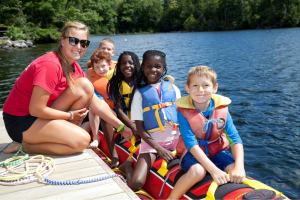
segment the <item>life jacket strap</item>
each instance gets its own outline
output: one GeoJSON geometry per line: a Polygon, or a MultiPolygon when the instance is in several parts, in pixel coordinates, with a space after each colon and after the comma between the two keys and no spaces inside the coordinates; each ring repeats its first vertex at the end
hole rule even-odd
{"type": "Polygon", "coordinates": [[[155,105],[151,106],[151,108],[149,107],[144,108],[143,111],[144,112],[145,112],[149,111],[153,109],[154,110],[155,108],[155,116],[159,126],[160,129],[163,133],[165,130],[165,129],[161,122],[161,120],[159,116],[158,110],[166,107],[169,106],[173,105],[173,103],[171,102],[164,102],[166,103],[162,103],[155,105]]]}
{"type": "Polygon", "coordinates": [[[220,137],[212,141],[206,140],[197,139],[199,145],[203,145],[205,149],[205,152],[206,156],[210,156],[209,155],[208,145],[210,145],[218,141],[220,141],[220,143],[223,143],[223,139],[220,135],[220,137]]]}

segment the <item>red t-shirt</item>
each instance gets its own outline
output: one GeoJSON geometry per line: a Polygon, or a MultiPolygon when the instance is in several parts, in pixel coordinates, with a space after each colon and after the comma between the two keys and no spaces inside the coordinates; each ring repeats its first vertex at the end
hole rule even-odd
{"type": "MultiPolygon", "coordinates": [[[[51,94],[46,106],[50,106],[56,98],[57,99],[66,88],[69,87],[64,74],[62,68],[58,55],[51,52],[40,57],[35,60],[25,69],[21,75],[16,81],[13,88],[10,93],[3,107],[3,111],[11,115],[20,116],[25,116],[29,114],[29,105],[34,85],[40,86],[51,94]]],[[[73,73],[73,81],[80,77],[86,77],[86,74],[82,70],[80,66],[77,62],[74,62],[73,66],[75,70],[75,73],[73,73]]]]}

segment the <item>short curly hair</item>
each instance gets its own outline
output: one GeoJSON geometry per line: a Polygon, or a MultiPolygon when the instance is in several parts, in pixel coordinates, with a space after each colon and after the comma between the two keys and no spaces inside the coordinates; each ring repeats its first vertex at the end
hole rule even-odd
{"type": "Polygon", "coordinates": [[[105,60],[109,65],[111,62],[111,56],[108,52],[101,50],[97,50],[99,51],[95,51],[92,55],[91,58],[91,64],[92,68],[94,68],[94,64],[100,62],[101,60],[105,60]]]}

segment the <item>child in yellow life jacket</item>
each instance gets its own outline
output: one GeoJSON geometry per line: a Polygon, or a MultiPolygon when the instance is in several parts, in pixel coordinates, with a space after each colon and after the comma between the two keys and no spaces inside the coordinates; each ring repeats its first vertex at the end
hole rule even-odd
{"type": "Polygon", "coordinates": [[[136,127],[134,123],[130,119],[131,117],[129,107],[129,99],[131,94],[131,90],[133,86],[140,69],[140,64],[138,56],[132,52],[128,51],[125,51],[119,55],[114,74],[110,80],[107,86],[107,90],[109,90],[109,98],[114,104],[116,113],[118,118],[127,126],[132,130],[134,135],[137,135],[136,127]]]}
{"type": "Polygon", "coordinates": [[[185,89],[191,95],[183,97],[176,101],[178,113],[177,113],[182,139],[180,138],[177,147],[177,153],[182,155],[181,166],[185,174],[179,178],[168,199],[179,199],[195,184],[204,178],[207,170],[219,186],[228,182],[242,183],[245,177],[244,160],[244,154],[242,142],[234,125],[230,114],[228,110],[228,106],[231,102],[230,98],[215,94],[218,88],[218,84],[216,82],[217,76],[213,69],[206,66],[193,67],[189,72],[185,89]],[[231,148],[233,157],[225,150],[230,146],[231,148]]]}
{"type": "Polygon", "coordinates": [[[175,102],[180,96],[181,98],[179,89],[169,81],[162,80],[162,77],[167,74],[166,56],[164,53],[156,50],[148,50],[143,55],[142,67],[135,83],[131,107],[131,120],[135,122],[138,134],[142,139],[137,162],[134,171],[132,167],[133,161],[132,157],[120,166],[121,171],[125,171],[129,187],[135,190],[141,189],[144,185],[151,168],[157,156],[158,155],[169,162],[171,160],[175,158],[171,151],[175,150],[180,133],[179,131],[177,117],[175,102]]]}

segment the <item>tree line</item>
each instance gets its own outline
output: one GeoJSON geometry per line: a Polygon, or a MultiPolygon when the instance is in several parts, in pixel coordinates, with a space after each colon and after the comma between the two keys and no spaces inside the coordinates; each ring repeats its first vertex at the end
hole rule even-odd
{"type": "Polygon", "coordinates": [[[232,30],[263,28],[270,28],[293,27],[299,26],[300,16],[300,0],[0,0],[0,26],[7,26],[9,31],[5,34],[13,39],[31,39],[37,42],[52,42],[57,40],[60,36],[60,30],[66,21],[79,20],[90,26],[91,34],[97,35],[102,34],[143,33],[182,31],[209,31],[232,30]]]}

